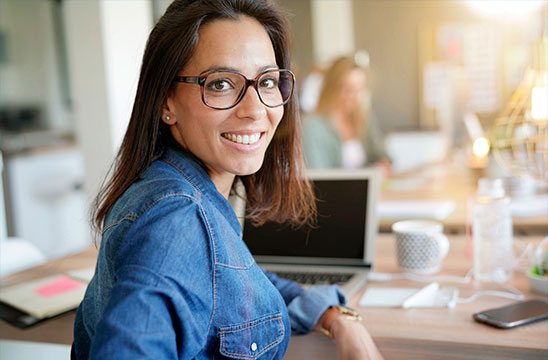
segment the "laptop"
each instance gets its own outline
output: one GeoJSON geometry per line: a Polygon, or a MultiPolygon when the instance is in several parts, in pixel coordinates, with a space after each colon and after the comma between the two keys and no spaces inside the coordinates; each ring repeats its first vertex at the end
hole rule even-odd
{"type": "Polygon", "coordinates": [[[313,183],[318,211],[317,221],[314,227],[305,226],[295,229],[288,225],[269,223],[256,227],[246,220],[243,227],[243,238],[258,264],[266,270],[276,272],[279,276],[297,281],[304,286],[336,283],[347,297],[351,297],[365,284],[367,272],[372,269],[375,252],[375,246],[378,229],[378,221],[376,213],[376,204],[379,191],[379,175],[376,169],[340,170],[307,170],[307,176],[313,183]]]}

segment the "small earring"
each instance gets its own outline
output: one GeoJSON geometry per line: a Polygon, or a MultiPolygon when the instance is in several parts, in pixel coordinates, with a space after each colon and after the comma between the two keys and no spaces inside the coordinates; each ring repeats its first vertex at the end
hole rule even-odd
{"type": "Polygon", "coordinates": [[[170,121],[171,119],[172,118],[168,115],[166,115],[165,118],[166,121],[170,121]]]}

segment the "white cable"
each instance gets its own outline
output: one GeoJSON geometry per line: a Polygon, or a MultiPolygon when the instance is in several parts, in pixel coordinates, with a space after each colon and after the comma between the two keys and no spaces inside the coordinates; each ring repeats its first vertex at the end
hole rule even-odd
{"type": "MultiPolygon", "coordinates": [[[[398,279],[407,279],[420,282],[454,282],[463,284],[467,284],[471,282],[474,268],[473,268],[468,271],[464,277],[442,275],[434,276],[423,276],[410,273],[397,273],[393,274],[387,273],[370,272],[367,277],[369,281],[386,281],[398,279]]],[[[522,300],[526,297],[519,290],[504,284],[497,284],[507,289],[509,292],[489,290],[484,290],[476,291],[472,296],[465,298],[457,298],[457,303],[470,303],[482,296],[493,296],[506,298],[516,300],[522,300]]]]}
{"type": "Polygon", "coordinates": [[[467,298],[458,298],[457,301],[459,303],[469,303],[475,300],[479,297],[484,296],[490,296],[501,297],[510,299],[515,300],[525,300],[525,297],[521,291],[509,285],[499,283],[498,285],[506,289],[508,292],[492,290],[483,290],[477,291],[471,296],[467,298]]]}
{"type": "Polygon", "coordinates": [[[513,293],[498,291],[479,291],[475,292],[472,296],[465,298],[457,298],[457,303],[469,303],[475,301],[478,297],[485,296],[493,296],[506,298],[514,300],[524,300],[525,298],[523,294],[519,290],[515,289],[518,293],[513,293]]]}

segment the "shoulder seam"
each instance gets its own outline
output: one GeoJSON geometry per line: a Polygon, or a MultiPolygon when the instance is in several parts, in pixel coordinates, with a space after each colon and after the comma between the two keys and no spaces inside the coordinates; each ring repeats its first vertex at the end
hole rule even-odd
{"type": "Polygon", "coordinates": [[[198,204],[200,211],[205,222],[211,243],[210,245],[212,250],[211,268],[213,272],[212,275],[212,291],[213,299],[212,312],[209,324],[208,323],[207,333],[209,333],[216,313],[216,266],[217,262],[216,253],[216,247],[214,235],[210,224],[206,214],[201,204],[198,204]]]}
{"type": "Polygon", "coordinates": [[[101,235],[103,235],[109,229],[117,225],[125,220],[135,221],[139,219],[142,215],[146,213],[152,208],[159,202],[164,199],[172,197],[183,197],[188,199],[195,203],[201,207],[198,201],[193,197],[185,193],[173,193],[169,194],[165,194],[159,197],[152,201],[150,205],[142,211],[139,215],[135,214],[128,214],[116,221],[108,225],[102,230],[101,235]]]}
{"type": "Polygon", "coordinates": [[[196,199],[198,200],[200,196],[201,192],[199,188],[189,176],[185,173],[175,164],[169,160],[164,158],[164,159],[159,160],[170,166],[188,181],[194,189],[196,193],[196,199]]]}

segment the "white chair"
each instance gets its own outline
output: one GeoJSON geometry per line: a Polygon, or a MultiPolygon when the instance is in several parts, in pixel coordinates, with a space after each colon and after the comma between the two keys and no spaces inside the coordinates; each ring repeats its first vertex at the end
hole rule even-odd
{"type": "Polygon", "coordinates": [[[3,165],[2,155],[0,151],[0,278],[8,275],[42,263],[46,260],[45,256],[40,252],[38,248],[29,242],[16,238],[8,238],[5,211],[5,207],[2,177],[3,165]]]}

